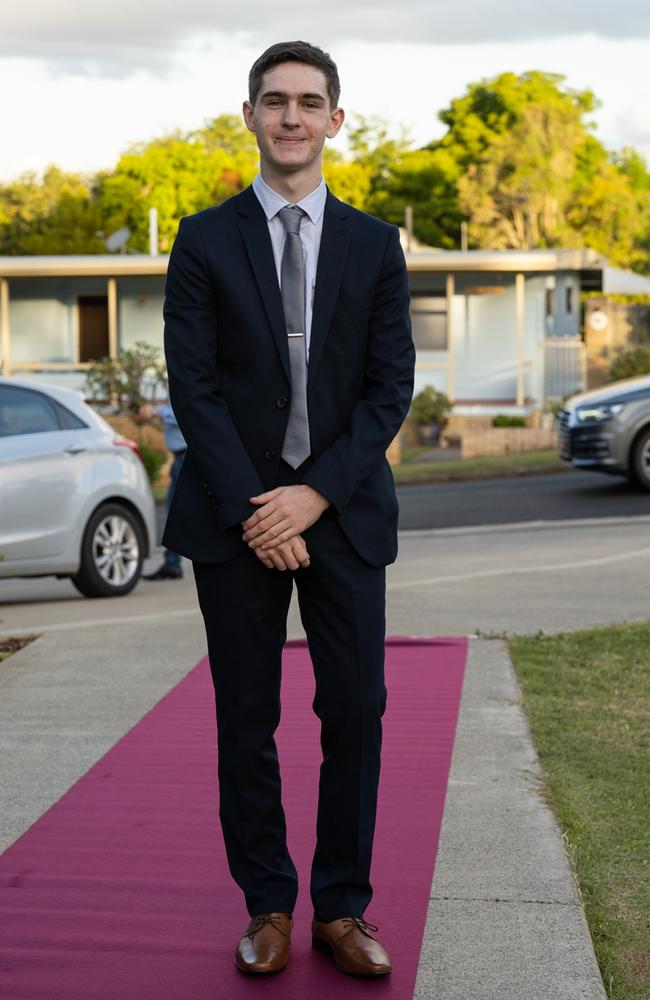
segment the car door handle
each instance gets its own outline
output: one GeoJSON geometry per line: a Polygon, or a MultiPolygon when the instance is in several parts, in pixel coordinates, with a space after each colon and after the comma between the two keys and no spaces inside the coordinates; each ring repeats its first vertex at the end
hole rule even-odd
{"type": "Polygon", "coordinates": [[[85,446],[81,445],[68,445],[64,450],[65,453],[73,455],[81,453],[87,450],[85,446]]]}

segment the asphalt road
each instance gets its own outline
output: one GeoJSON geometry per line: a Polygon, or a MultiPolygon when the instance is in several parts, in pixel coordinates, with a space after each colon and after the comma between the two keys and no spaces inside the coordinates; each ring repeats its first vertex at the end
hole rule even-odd
{"type": "Polygon", "coordinates": [[[595,473],[568,472],[535,476],[401,486],[398,491],[400,507],[400,529],[427,529],[556,520],[633,516],[650,514],[650,493],[623,479],[595,473]]]}

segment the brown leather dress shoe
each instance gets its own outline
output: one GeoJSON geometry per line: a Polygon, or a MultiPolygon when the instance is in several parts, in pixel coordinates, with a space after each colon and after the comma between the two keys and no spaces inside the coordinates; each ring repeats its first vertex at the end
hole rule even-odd
{"type": "Polygon", "coordinates": [[[280,912],[258,914],[253,917],[236,950],[235,965],[243,972],[253,974],[265,974],[279,972],[287,966],[291,930],[293,926],[292,914],[280,912]]]}
{"type": "Polygon", "coordinates": [[[314,918],[312,925],[312,945],[319,950],[331,954],[338,970],[349,975],[360,976],[376,976],[389,974],[392,969],[389,957],[383,948],[370,933],[378,930],[377,926],[367,923],[362,917],[348,917],[329,922],[319,922],[314,918]]]}

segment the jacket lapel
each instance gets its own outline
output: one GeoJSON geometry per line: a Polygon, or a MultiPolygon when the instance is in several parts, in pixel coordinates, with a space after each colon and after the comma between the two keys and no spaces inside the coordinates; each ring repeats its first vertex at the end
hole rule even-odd
{"type": "Polygon", "coordinates": [[[252,188],[251,186],[239,196],[237,208],[239,217],[238,224],[271,328],[287,378],[290,380],[290,369],[286,326],[276,267],[266,217],[252,188]]]}
{"type": "Polygon", "coordinates": [[[309,351],[308,386],[313,383],[331,322],[345,267],[351,234],[348,207],[336,198],[328,191],[324,214],[316,277],[309,351]]]}

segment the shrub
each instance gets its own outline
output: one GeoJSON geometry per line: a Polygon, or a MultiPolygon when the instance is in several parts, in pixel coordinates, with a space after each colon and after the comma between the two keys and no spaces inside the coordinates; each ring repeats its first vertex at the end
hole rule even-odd
{"type": "Polygon", "coordinates": [[[147,445],[140,443],[139,447],[143,462],[148,475],[149,479],[152,484],[156,482],[167,457],[164,453],[147,445]]]}
{"type": "Polygon", "coordinates": [[[650,374],[650,343],[627,348],[623,348],[616,352],[609,368],[609,374],[612,381],[628,378],[641,375],[650,374]]]}
{"type": "Polygon", "coordinates": [[[430,386],[426,386],[413,398],[410,413],[419,424],[438,423],[442,428],[446,424],[448,416],[453,407],[451,400],[443,393],[430,386]]]}
{"type": "Polygon", "coordinates": [[[123,350],[117,359],[105,357],[94,363],[87,371],[83,388],[88,402],[110,404],[119,412],[137,413],[143,403],[159,395],[158,388],[163,386],[166,394],[167,376],[165,366],[158,348],[143,341],[137,341],[133,348],[123,350]]]}
{"type": "Polygon", "coordinates": [[[492,427],[527,427],[525,417],[502,414],[497,414],[492,420],[492,427]]]}

